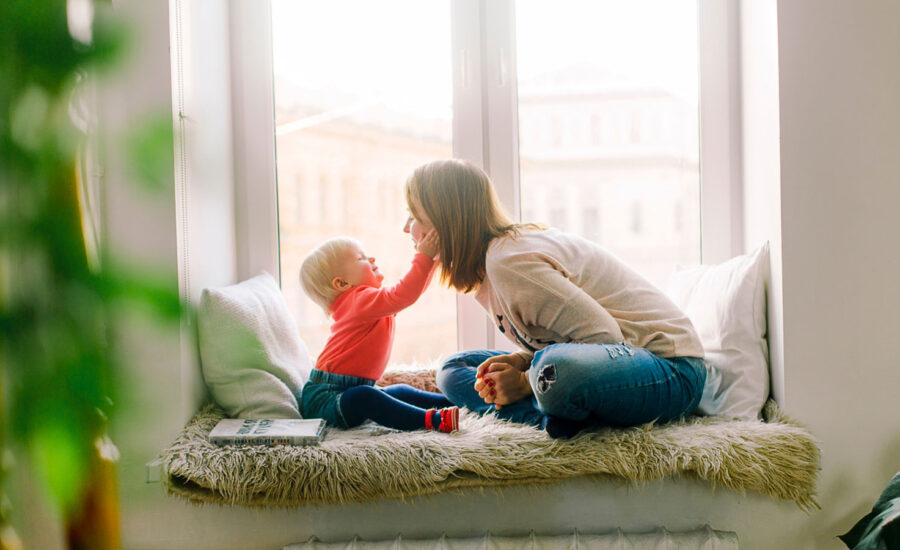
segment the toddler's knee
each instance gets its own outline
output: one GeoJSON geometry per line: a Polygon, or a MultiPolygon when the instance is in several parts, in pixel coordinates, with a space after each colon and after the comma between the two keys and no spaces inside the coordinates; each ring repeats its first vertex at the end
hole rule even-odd
{"type": "Polygon", "coordinates": [[[342,403],[348,403],[370,405],[372,401],[379,398],[382,391],[372,386],[362,385],[349,388],[343,392],[342,403]]]}

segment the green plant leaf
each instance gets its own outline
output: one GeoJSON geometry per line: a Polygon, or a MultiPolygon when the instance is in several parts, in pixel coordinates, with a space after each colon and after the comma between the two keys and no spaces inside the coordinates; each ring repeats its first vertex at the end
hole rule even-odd
{"type": "Polygon", "coordinates": [[[50,420],[37,427],[31,439],[30,454],[31,461],[40,479],[43,479],[52,496],[61,510],[69,511],[73,509],[77,503],[80,492],[89,473],[90,462],[87,457],[92,443],[86,445],[85,440],[87,436],[82,427],[53,415],[50,420]]]}
{"type": "Polygon", "coordinates": [[[161,191],[172,188],[174,164],[174,150],[173,123],[170,115],[158,115],[152,117],[132,131],[126,138],[128,159],[131,169],[138,182],[155,191],[161,191]]]}

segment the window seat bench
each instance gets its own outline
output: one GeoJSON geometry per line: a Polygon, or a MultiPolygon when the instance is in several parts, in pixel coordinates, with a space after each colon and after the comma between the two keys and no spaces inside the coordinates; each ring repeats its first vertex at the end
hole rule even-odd
{"type": "MultiPolygon", "coordinates": [[[[819,467],[819,448],[813,436],[804,428],[783,415],[773,400],[764,408],[765,421],[742,421],[696,416],[680,422],[623,429],[604,429],[583,433],[569,440],[553,440],[537,429],[462,410],[459,432],[450,435],[426,431],[400,432],[368,423],[351,430],[329,430],[320,446],[294,447],[231,446],[217,447],[208,441],[209,430],[226,415],[214,405],[204,406],[162,454],[163,480],[167,493],[193,501],[245,506],[298,506],[308,504],[367,502],[385,498],[402,498],[468,488],[547,483],[585,475],[633,484],[686,476],[738,492],[753,491],[778,500],[793,500],[802,510],[816,509],[815,483],[819,467]]],[[[379,384],[404,383],[433,390],[433,371],[388,372],[379,384]]]]}

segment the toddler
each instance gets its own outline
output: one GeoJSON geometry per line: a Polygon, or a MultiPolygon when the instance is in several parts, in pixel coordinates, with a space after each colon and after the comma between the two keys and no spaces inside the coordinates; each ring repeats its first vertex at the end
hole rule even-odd
{"type": "Polygon", "coordinates": [[[457,430],[459,411],[443,394],[421,391],[403,383],[380,389],[374,385],[384,372],[390,355],[396,314],[414,303],[424,291],[430,281],[438,248],[438,238],[433,230],[417,243],[411,269],[395,286],[381,289],[383,277],[373,258],[366,255],[357,240],[341,237],[326,241],[305,259],[300,270],[301,285],[309,297],[320,305],[333,320],[329,338],[302,390],[301,411],[304,417],[324,418],[329,425],[345,429],[357,426],[368,419],[388,427],[403,430],[430,429],[449,433],[457,430]]]}

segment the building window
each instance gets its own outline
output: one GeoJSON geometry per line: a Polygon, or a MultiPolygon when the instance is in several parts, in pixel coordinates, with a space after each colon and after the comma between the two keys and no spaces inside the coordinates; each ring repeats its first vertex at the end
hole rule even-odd
{"type": "MultiPolygon", "coordinates": [[[[294,222],[299,225],[303,225],[308,217],[303,214],[303,208],[306,206],[302,191],[305,185],[304,179],[302,174],[298,173],[294,175],[294,186],[291,192],[291,194],[294,200],[294,211],[297,213],[293,216],[294,222]]],[[[285,200],[285,205],[288,203],[285,200]]]]}
{"type": "Polygon", "coordinates": [[[582,216],[582,235],[589,240],[600,243],[600,220],[599,209],[595,207],[584,209],[582,216]]]}
{"type": "Polygon", "coordinates": [[[601,114],[593,114],[591,117],[591,145],[595,147],[603,146],[605,138],[604,120],[601,114]]]}
{"type": "Polygon", "coordinates": [[[549,223],[552,227],[560,229],[564,231],[568,229],[567,225],[567,220],[566,209],[556,207],[558,208],[551,208],[549,216],[549,223]]]}
{"type": "Polygon", "coordinates": [[[643,231],[644,227],[643,212],[643,205],[640,201],[635,201],[631,204],[630,215],[630,226],[631,232],[635,235],[640,235],[643,231]]]}
{"type": "Polygon", "coordinates": [[[684,230],[684,207],[682,201],[677,201],[674,206],[673,221],[674,231],[677,233],[682,233],[684,230]]]}
{"type": "Polygon", "coordinates": [[[643,118],[644,117],[642,112],[637,111],[630,114],[630,138],[629,143],[632,145],[640,145],[644,140],[643,118]]]}

